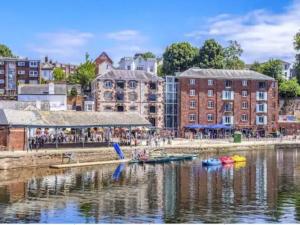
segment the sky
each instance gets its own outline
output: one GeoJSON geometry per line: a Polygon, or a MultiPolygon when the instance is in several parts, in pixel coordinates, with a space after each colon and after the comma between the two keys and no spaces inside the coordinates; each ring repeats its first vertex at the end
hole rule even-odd
{"type": "Polygon", "coordinates": [[[167,46],[175,42],[188,41],[197,47],[201,47],[205,39],[213,38],[226,47],[229,40],[237,40],[244,50],[242,57],[248,64],[256,60],[263,61],[272,58],[278,58],[292,62],[295,54],[293,47],[293,37],[300,28],[300,0],[168,0],[153,0],[149,1],[133,0],[53,0],[49,1],[29,0],[24,1],[10,0],[2,0],[0,6],[0,43],[5,44],[11,48],[16,56],[43,59],[46,55],[53,60],[65,63],[73,63],[77,64],[84,61],[86,51],[93,60],[103,51],[107,52],[116,64],[122,56],[132,56],[138,52],[150,51],[161,57],[167,46]]]}

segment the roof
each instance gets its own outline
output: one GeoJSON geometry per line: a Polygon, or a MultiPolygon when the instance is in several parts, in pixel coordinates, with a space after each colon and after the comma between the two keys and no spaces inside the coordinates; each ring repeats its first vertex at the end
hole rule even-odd
{"type": "Polygon", "coordinates": [[[111,58],[110,58],[106,52],[102,52],[94,61],[99,64],[100,64],[105,61],[109,61],[112,65],[113,63],[113,62],[111,58]]]}
{"type": "Polygon", "coordinates": [[[273,78],[251,70],[235,70],[215,69],[205,69],[195,68],[191,68],[181,73],[178,77],[181,78],[193,78],[214,79],[228,79],[235,80],[233,79],[254,80],[276,80],[273,78]]]}
{"type": "Polygon", "coordinates": [[[41,61],[38,59],[30,59],[26,58],[14,57],[4,57],[0,56],[0,61],[41,61]]]}
{"type": "Polygon", "coordinates": [[[163,78],[159,77],[156,75],[145,71],[139,70],[111,70],[99,76],[98,75],[96,79],[101,79],[124,80],[140,80],[159,81],[163,81],[163,78]]]}
{"type": "Polygon", "coordinates": [[[54,65],[48,62],[45,62],[41,64],[41,69],[44,70],[42,69],[46,70],[47,69],[52,70],[54,67],[54,65]]]}
{"type": "Polygon", "coordinates": [[[34,127],[64,127],[68,128],[75,127],[86,127],[121,126],[148,126],[150,125],[149,121],[148,121],[136,113],[118,112],[95,112],[73,111],[26,111],[7,109],[0,109],[0,125],[4,126],[27,127],[25,126],[34,127]]]}
{"type": "MultiPolygon", "coordinates": [[[[18,95],[42,95],[49,94],[49,87],[51,84],[20,84],[18,87],[18,95]]],[[[67,89],[66,84],[53,84],[51,85],[54,85],[54,95],[66,95],[67,93],[67,89]]]]}

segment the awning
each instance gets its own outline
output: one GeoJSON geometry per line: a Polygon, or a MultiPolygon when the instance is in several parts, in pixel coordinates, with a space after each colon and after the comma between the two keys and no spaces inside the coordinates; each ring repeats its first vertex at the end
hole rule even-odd
{"type": "Polygon", "coordinates": [[[190,129],[214,129],[212,130],[221,129],[226,129],[228,130],[233,128],[229,125],[219,124],[206,125],[198,124],[191,124],[193,125],[189,125],[185,126],[185,128],[190,129]]]}

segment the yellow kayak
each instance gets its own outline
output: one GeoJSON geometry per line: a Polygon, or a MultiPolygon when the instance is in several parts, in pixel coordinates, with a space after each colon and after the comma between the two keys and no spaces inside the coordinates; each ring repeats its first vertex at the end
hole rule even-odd
{"type": "Polygon", "coordinates": [[[233,162],[245,162],[246,160],[247,159],[243,156],[235,155],[231,158],[235,161],[233,162]]]}

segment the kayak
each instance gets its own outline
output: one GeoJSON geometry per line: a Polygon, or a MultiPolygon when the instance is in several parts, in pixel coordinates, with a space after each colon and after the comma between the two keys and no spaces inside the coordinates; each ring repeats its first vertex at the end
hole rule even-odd
{"type": "Polygon", "coordinates": [[[205,166],[214,166],[221,165],[222,163],[219,159],[211,158],[208,159],[204,160],[203,159],[202,164],[205,166]]]}
{"type": "Polygon", "coordinates": [[[243,156],[235,155],[231,158],[235,161],[233,162],[245,162],[246,160],[247,159],[243,156]]]}
{"type": "Polygon", "coordinates": [[[221,165],[210,166],[206,166],[204,167],[207,172],[210,173],[217,172],[221,170],[222,169],[222,165],[220,164],[221,165]]]}
{"type": "Polygon", "coordinates": [[[231,158],[233,157],[223,156],[219,158],[223,165],[224,164],[230,164],[234,163],[234,160],[231,158]]]}

